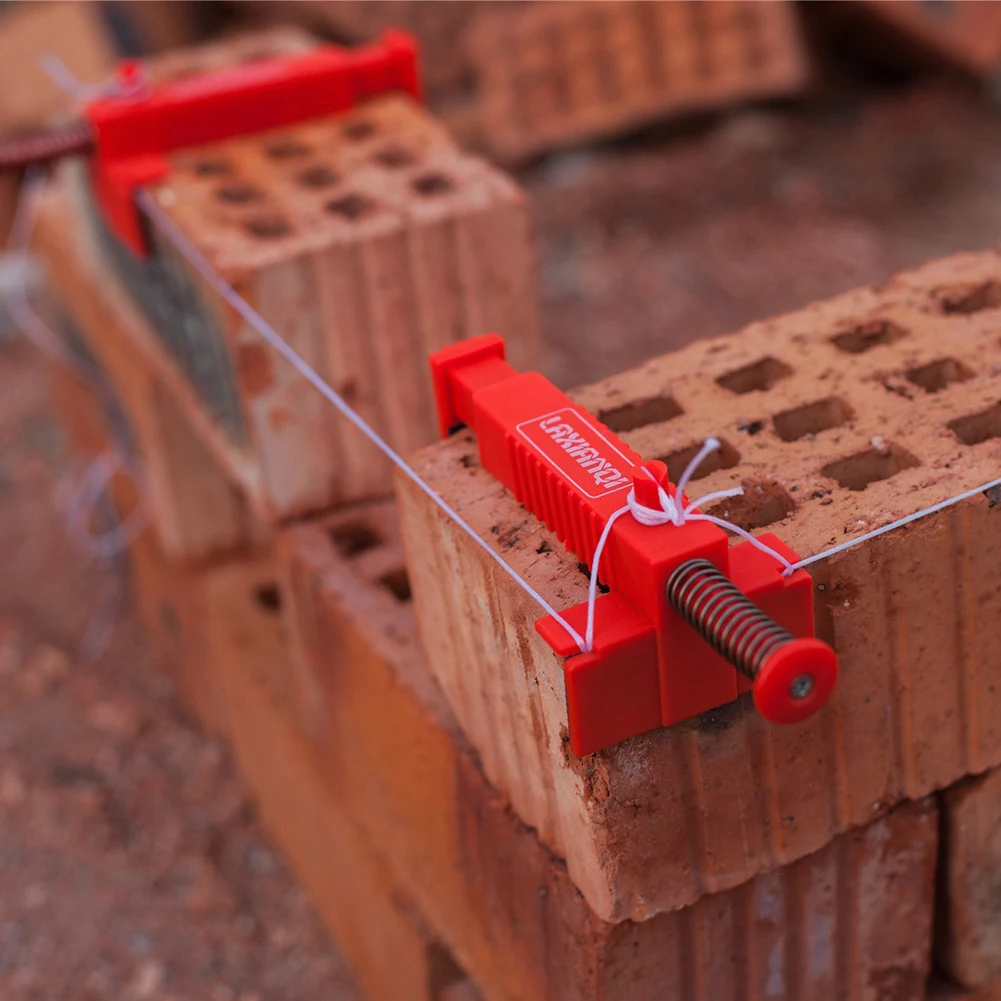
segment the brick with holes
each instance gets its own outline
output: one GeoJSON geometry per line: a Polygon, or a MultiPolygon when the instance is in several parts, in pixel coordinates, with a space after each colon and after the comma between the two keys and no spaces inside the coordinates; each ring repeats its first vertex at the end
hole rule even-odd
{"type": "MultiPolygon", "coordinates": [[[[111,444],[137,456],[145,466],[154,531],[168,557],[196,563],[236,553],[259,550],[266,545],[271,531],[260,511],[253,509],[251,492],[242,487],[250,472],[226,465],[232,457],[223,438],[201,409],[189,385],[164,356],[146,320],[121,291],[80,229],[66,223],[73,215],[59,195],[50,201],[36,226],[36,247],[44,259],[50,282],[60,305],[50,317],[90,376],[84,381],[54,364],[63,418],[76,438],[80,459],[92,460],[111,444]]],[[[126,514],[136,499],[121,480],[116,480],[116,502],[126,514]]]]}
{"type": "MultiPolygon", "coordinates": [[[[505,330],[516,356],[532,358],[537,340],[537,308],[527,205],[516,183],[486,162],[463,154],[440,124],[410,97],[391,93],[365,101],[352,111],[170,153],[170,176],[146,190],[174,226],[328,383],[399,451],[408,452],[434,439],[433,409],[425,362],[429,351],[487,327],[505,330]]],[[[147,217],[151,256],[138,259],[104,226],[94,205],[88,205],[108,262],[147,315],[166,356],[187,379],[231,454],[231,467],[250,471],[246,485],[275,519],[282,519],[391,491],[390,463],[233,310],[147,217]]],[[[81,208],[89,201],[86,185],[77,186],[76,201],[81,208]]]]}
{"type": "Polygon", "coordinates": [[[882,997],[886,984],[897,983],[901,997],[921,997],[929,960],[932,886],[937,826],[932,804],[913,804],[790,866],[705,898],[690,907],[639,922],[605,922],[591,909],[569,877],[566,867],[512,811],[506,799],[491,786],[423,658],[406,586],[395,514],[387,505],[360,505],[279,533],[280,580],[295,656],[295,703],[330,790],[390,863],[397,877],[490,1000],[710,1001],[742,994],[791,998],[882,997]]]}
{"type": "Polygon", "coordinates": [[[521,159],[552,148],[619,133],[667,116],[710,110],[759,98],[790,94],[801,90],[807,80],[807,65],[793,4],[783,2],[764,4],[735,0],[710,4],[694,2],[658,3],[630,2],[532,3],[514,10],[499,8],[479,16],[470,30],[484,118],[483,138],[494,152],[507,159],[521,159]]]}
{"type": "Polygon", "coordinates": [[[147,538],[133,553],[141,607],[161,617],[154,631],[171,633],[159,650],[185,698],[203,723],[226,733],[266,824],[370,997],[397,1001],[477,1001],[476,989],[434,934],[410,896],[396,881],[386,861],[359,830],[324,782],[311,747],[300,736],[287,698],[288,656],[273,562],[267,558],[234,561],[220,567],[194,572],[168,561],[147,538]]]}
{"type": "MultiPolygon", "coordinates": [[[[1001,509],[995,492],[975,493],[962,503],[814,564],[816,633],[833,645],[841,661],[841,678],[829,706],[803,725],[766,725],[746,697],[689,722],[653,731],[579,760],[569,752],[562,663],[534,631],[540,608],[425,496],[401,478],[397,486],[416,607],[431,666],[490,777],[553,850],[566,858],[571,876],[604,918],[643,917],[690,902],[808,853],[902,799],[917,797],[1001,762],[997,647],[1001,639],[1001,509]]],[[[689,489],[691,497],[743,483],[746,495],[708,508],[749,530],[767,528],[804,557],[820,552],[998,477],[1001,455],[997,328],[1001,298],[1001,255],[960,255],[725,337],[702,342],[571,394],[645,458],[663,458],[674,476],[710,434],[725,442],[689,489]]],[[[587,579],[573,556],[479,466],[476,443],[466,431],[415,456],[414,467],[498,554],[559,610],[585,600],[587,579]]]]}
{"type": "Polygon", "coordinates": [[[984,775],[966,780],[947,790],[941,800],[943,844],[940,867],[938,966],[953,979],[969,988],[985,986],[1001,978],[1001,913],[998,908],[1001,897],[1001,771],[995,770],[984,775]]]}

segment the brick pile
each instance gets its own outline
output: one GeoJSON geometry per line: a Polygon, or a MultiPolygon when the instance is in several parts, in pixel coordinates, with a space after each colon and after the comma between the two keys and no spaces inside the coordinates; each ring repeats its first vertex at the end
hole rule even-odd
{"type": "MultiPolygon", "coordinates": [[[[783,0],[765,4],[736,0],[707,4],[696,2],[649,3],[638,0],[479,2],[424,3],[419,0],[396,0],[375,4],[360,0],[309,0],[295,5],[295,20],[306,27],[357,42],[375,38],[388,26],[397,25],[415,33],[427,55],[426,84],[431,102],[464,138],[506,161],[523,161],[546,151],[620,134],[655,121],[801,93],[809,80],[808,61],[794,5],[783,0]]],[[[245,4],[254,17],[287,21],[288,4],[245,4]]]]}
{"type": "MultiPolygon", "coordinates": [[[[995,491],[816,563],[817,632],[838,650],[843,676],[831,705],[803,725],[768,726],[746,699],[578,759],[569,750],[562,664],[532,629],[540,610],[419,489],[400,477],[396,505],[379,495],[387,474],[349,444],[347,428],[229,315],[166,246],[157,245],[153,268],[136,270],[85,227],[79,187],[57,189],[39,223],[39,241],[67,315],[120,397],[139,450],[152,466],[154,532],[132,550],[141,611],[180,688],[207,727],[230,740],[266,820],[374,999],[519,1001],[714,1001],[722,997],[923,999],[934,956],[955,979],[974,987],[991,979],[998,957],[991,935],[991,769],[1001,765],[996,713],[1001,520],[995,491]]],[[[958,256],[715,341],[705,341],[573,394],[644,457],[664,459],[674,478],[709,433],[724,445],[700,471],[694,494],[741,483],[747,493],[717,510],[749,530],[767,527],[807,556],[997,476],[1001,431],[996,388],[1001,255],[958,256]]],[[[521,195],[503,175],[458,151],[432,118],[394,97],[326,122],[177,155],[156,199],[246,297],[399,447],[413,448],[432,434],[424,351],[507,318],[532,346],[534,312],[521,195]]],[[[413,466],[512,567],[559,609],[583,599],[587,580],[574,557],[479,466],[473,437],[462,431],[416,455],[413,466]]],[[[70,379],[60,393],[83,447],[99,448],[107,415],[70,379]]]]}

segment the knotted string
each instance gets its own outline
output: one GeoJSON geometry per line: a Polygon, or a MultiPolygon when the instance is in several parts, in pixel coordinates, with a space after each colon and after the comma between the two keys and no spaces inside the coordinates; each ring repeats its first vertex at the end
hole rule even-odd
{"type": "MultiPolygon", "coordinates": [[[[673,499],[658,483],[657,492],[660,508],[647,507],[637,500],[634,489],[630,490],[624,506],[613,512],[606,523],[595,550],[590,575],[584,653],[593,650],[594,615],[598,586],[601,557],[613,525],[620,516],[630,512],[640,524],[651,527],[670,525],[680,527],[688,521],[706,521],[733,532],[775,559],[788,571],[792,566],[786,558],[742,528],[725,519],[697,512],[699,507],[712,501],[743,495],[743,488],[739,486],[709,493],[683,506],[684,489],[707,457],[721,446],[718,439],[710,437],[686,467],[676,486],[673,499]]],[[[652,474],[643,466],[643,471],[653,480],[652,474]]]]}
{"type": "MultiPolygon", "coordinates": [[[[84,465],[81,473],[65,475],[57,490],[57,500],[71,545],[84,556],[112,561],[123,554],[151,521],[151,505],[147,472],[143,462],[126,443],[117,441],[84,465]],[[132,483],[137,501],[124,521],[118,517],[110,497],[110,484],[117,476],[126,476],[132,483]],[[106,529],[96,532],[93,525],[102,521],[109,523],[106,529]]],[[[111,392],[105,380],[73,354],[66,344],[32,305],[28,289],[28,270],[22,267],[23,281],[15,281],[3,293],[3,303],[15,325],[38,350],[52,361],[69,369],[101,399],[107,400],[111,392]]],[[[37,201],[44,183],[44,174],[36,166],[26,172],[16,208],[7,251],[3,256],[26,262],[37,216],[37,201]]],[[[80,651],[89,663],[102,655],[107,646],[118,611],[121,587],[114,580],[108,593],[98,600],[98,609],[91,617],[80,651]]]]}
{"type": "Polygon", "coordinates": [[[106,97],[132,97],[141,92],[146,86],[146,77],[139,63],[129,63],[131,72],[119,75],[99,83],[85,83],[77,78],[58,55],[49,51],[39,58],[39,66],[60,90],[72,98],[76,103],[84,104],[106,97]]]}

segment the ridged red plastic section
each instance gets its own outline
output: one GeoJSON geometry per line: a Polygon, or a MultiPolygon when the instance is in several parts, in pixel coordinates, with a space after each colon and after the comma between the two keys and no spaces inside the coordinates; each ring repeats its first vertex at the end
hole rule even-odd
{"type": "MultiPolygon", "coordinates": [[[[542,465],[538,460],[538,456],[520,441],[509,435],[508,443],[515,476],[511,489],[516,497],[554,532],[562,543],[590,567],[606,518],[596,512],[591,504],[554,469],[542,465]]],[[[610,562],[602,565],[602,582],[614,586],[610,562]]],[[[619,508],[626,503],[623,495],[619,508]]]]}

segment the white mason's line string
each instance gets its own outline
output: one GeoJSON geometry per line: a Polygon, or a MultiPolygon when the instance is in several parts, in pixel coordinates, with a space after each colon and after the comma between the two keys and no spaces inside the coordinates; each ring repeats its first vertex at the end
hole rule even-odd
{"type": "Polygon", "coordinates": [[[60,90],[78,103],[85,104],[105,97],[120,96],[131,96],[139,91],[144,85],[143,73],[138,72],[133,80],[125,81],[115,78],[96,83],[85,83],[77,78],[58,55],[48,51],[37,61],[40,67],[60,90]]]}
{"type": "MultiPolygon", "coordinates": [[[[83,466],[82,471],[72,470],[64,476],[56,491],[57,505],[62,512],[68,539],[76,550],[87,557],[111,561],[123,554],[146,528],[151,520],[151,506],[145,465],[122,441],[114,441],[109,447],[83,466]],[[130,478],[135,490],[136,502],[127,518],[120,520],[108,498],[111,481],[119,475],[130,478]],[[101,519],[111,522],[107,529],[94,531],[94,523],[101,519]]],[[[25,280],[4,291],[3,303],[16,327],[40,352],[56,363],[69,369],[103,401],[108,398],[108,388],[66,346],[64,341],[35,309],[29,295],[27,273],[24,269],[25,280]]],[[[37,219],[39,199],[45,186],[45,174],[36,166],[26,171],[22,182],[5,256],[26,262],[37,219]]],[[[98,598],[97,609],[90,617],[80,652],[88,663],[95,661],[106,650],[117,615],[121,596],[120,581],[111,581],[106,593],[98,598]]]]}
{"type": "Polygon", "coordinates": [[[223,299],[239,313],[246,322],[367,438],[451,519],[552,617],[561,624],[583,653],[588,650],[583,637],[525,580],[495,552],[461,516],[420,477],[398,453],[358,414],[344,400],[274,329],[271,325],[232,288],[161,207],[148,191],[140,190],[136,197],[137,202],[186,259],[223,299]]]}
{"type": "MultiPolygon", "coordinates": [[[[647,507],[637,500],[634,489],[630,490],[624,506],[613,513],[607,521],[595,550],[589,583],[587,619],[585,640],[588,651],[593,647],[594,614],[599,578],[599,568],[602,554],[613,525],[618,518],[628,512],[640,523],[647,526],[658,526],[670,524],[680,527],[687,521],[707,521],[734,532],[788,568],[790,562],[776,551],[741,528],[724,519],[696,512],[699,507],[711,501],[743,495],[743,488],[739,486],[706,494],[683,507],[682,500],[684,489],[705,458],[720,447],[719,439],[710,437],[688,464],[678,481],[673,499],[659,484],[657,489],[660,508],[647,507]]],[[[653,476],[645,469],[648,476],[653,476]]]]}
{"type": "Polygon", "coordinates": [[[1001,478],[997,478],[904,517],[856,538],[847,541],[815,555],[801,560],[787,567],[782,575],[788,575],[800,569],[825,559],[889,532],[905,526],[925,517],[939,512],[993,488],[1001,486],[1001,478]]]}
{"type": "Polygon", "coordinates": [[[586,630],[584,637],[561,615],[482,538],[362,417],[355,412],[277,332],[273,327],[230,286],[146,189],[138,192],[136,199],[147,215],[218,294],[268,343],[450,518],[510,577],[565,629],[583,653],[593,649],[594,613],[598,587],[600,559],[615,521],[629,511],[641,524],[652,526],[671,524],[679,526],[688,521],[705,521],[732,532],[772,557],[782,566],[785,575],[967,499],[1001,484],[1001,478],[922,510],[860,537],[794,563],[742,528],[722,518],[698,512],[699,507],[711,501],[741,495],[742,487],[712,492],[682,507],[680,499],[686,486],[704,459],[721,445],[717,439],[709,438],[686,468],[676,486],[676,502],[662,487],[658,489],[661,509],[646,507],[637,501],[633,489],[628,493],[626,505],[611,514],[595,548],[589,583],[586,630]]]}

